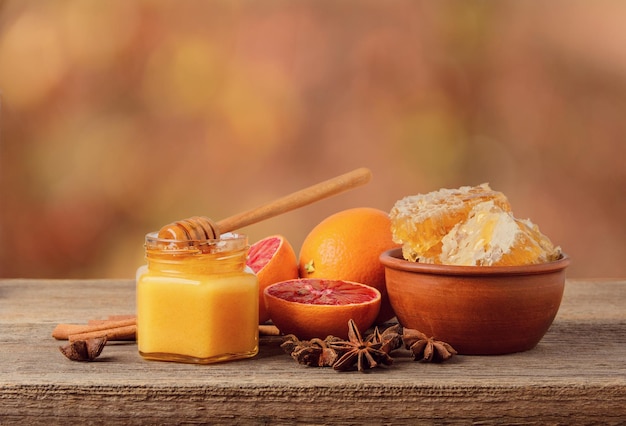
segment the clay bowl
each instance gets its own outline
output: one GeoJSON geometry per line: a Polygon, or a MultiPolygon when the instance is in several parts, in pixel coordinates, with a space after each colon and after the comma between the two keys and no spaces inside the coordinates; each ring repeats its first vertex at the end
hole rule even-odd
{"type": "Polygon", "coordinates": [[[550,327],[560,306],[565,282],[565,270],[571,260],[564,253],[559,260],[542,264],[518,266],[486,267],[424,264],[403,260],[400,248],[381,253],[380,260],[385,267],[387,291],[392,306],[401,325],[408,328],[416,329],[428,335],[451,344],[462,355],[494,355],[526,351],[535,347],[550,327]]]}

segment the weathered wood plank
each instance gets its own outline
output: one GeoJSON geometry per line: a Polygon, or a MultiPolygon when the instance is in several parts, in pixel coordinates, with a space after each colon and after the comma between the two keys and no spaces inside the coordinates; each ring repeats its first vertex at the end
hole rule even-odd
{"type": "Polygon", "coordinates": [[[92,280],[86,281],[0,280],[0,423],[45,423],[66,421],[107,424],[176,423],[334,423],[345,424],[382,423],[413,423],[421,419],[442,423],[589,423],[620,424],[626,420],[626,281],[568,280],[561,310],[549,332],[534,350],[505,356],[483,357],[459,356],[442,365],[416,363],[403,353],[390,368],[374,370],[366,374],[302,367],[278,348],[280,338],[263,338],[259,356],[254,359],[204,366],[144,361],[138,356],[134,342],[109,344],[95,363],[76,363],[65,359],[56,348],[61,344],[49,336],[57,322],[84,322],[90,318],[134,312],[134,283],[130,281],[92,280]]]}

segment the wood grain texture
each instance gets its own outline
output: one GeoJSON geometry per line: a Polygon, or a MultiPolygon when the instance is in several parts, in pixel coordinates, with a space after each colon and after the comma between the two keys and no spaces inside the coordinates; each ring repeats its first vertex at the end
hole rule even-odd
{"type": "Polygon", "coordinates": [[[135,343],[119,342],[107,345],[97,362],[80,363],[67,360],[58,350],[59,343],[49,335],[58,322],[81,323],[93,318],[134,312],[134,282],[129,280],[0,280],[0,424],[35,424],[73,422],[96,424],[214,423],[225,424],[327,423],[340,424],[414,424],[419,421],[441,424],[475,423],[484,424],[520,423],[525,424],[624,424],[626,420],[626,280],[568,280],[562,305],[554,324],[536,348],[524,353],[487,357],[458,356],[443,365],[415,363],[401,351],[391,367],[363,374],[356,372],[340,373],[327,368],[308,368],[297,364],[279,348],[280,337],[263,337],[259,355],[253,359],[205,366],[145,361],[138,356],[135,343]]]}

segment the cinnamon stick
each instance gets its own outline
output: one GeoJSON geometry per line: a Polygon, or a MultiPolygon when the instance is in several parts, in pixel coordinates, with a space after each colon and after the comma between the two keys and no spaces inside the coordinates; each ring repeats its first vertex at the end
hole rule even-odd
{"type": "MultiPolygon", "coordinates": [[[[136,339],[136,315],[113,315],[105,319],[94,319],[88,320],[87,324],[70,324],[66,323],[58,324],[54,329],[52,333],[52,337],[58,340],[68,340],[71,342],[79,340],[86,340],[91,338],[106,337],[108,341],[132,340],[136,339]]],[[[259,327],[259,334],[267,336],[277,336],[281,333],[276,326],[268,324],[264,325],[262,323],[259,327]]]]}
{"type": "Polygon", "coordinates": [[[94,334],[90,337],[107,335],[108,340],[115,340],[120,336],[124,336],[124,340],[128,340],[130,336],[130,329],[123,330],[128,333],[125,335],[120,334],[118,330],[112,334],[112,337],[108,336],[107,331],[127,327],[133,327],[135,331],[132,332],[133,337],[136,330],[136,319],[133,315],[131,318],[118,320],[109,320],[95,324],[58,324],[52,332],[52,337],[58,340],[68,340],[70,336],[81,335],[87,333],[92,333],[101,332],[98,334],[94,334]]]}
{"type": "Polygon", "coordinates": [[[274,325],[264,324],[262,324],[258,326],[259,331],[259,335],[264,336],[278,336],[281,334],[278,328],[274,325]]]}
{"type": "Polygon", "coordinates": [[[134,340],[136,339],[136,324],[124,326],[104,329],[105,330],[96,330],[73,334],[68,335],[68,340],[72,342],[80,340],[85,340],[106,337],[107,341],[134,340]]]}

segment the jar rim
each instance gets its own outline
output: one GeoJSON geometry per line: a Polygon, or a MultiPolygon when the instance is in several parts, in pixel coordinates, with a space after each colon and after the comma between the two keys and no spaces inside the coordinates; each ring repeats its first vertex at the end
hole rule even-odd
{"type": "Polygon", "coordinates": [[[158,232],[151,232],[145,235],[145,246],[146,250],[160,250],[170,252],[182,252],[189,253],[189,251],[198,251],[206,253],[208,252],[213,253],[239,250],[247,248],[248,242],[247,235],[235,233],[227,233],[220,235],[220,239],[188,240],[184,240],[161,238],[158,237],[158,232]]]}

